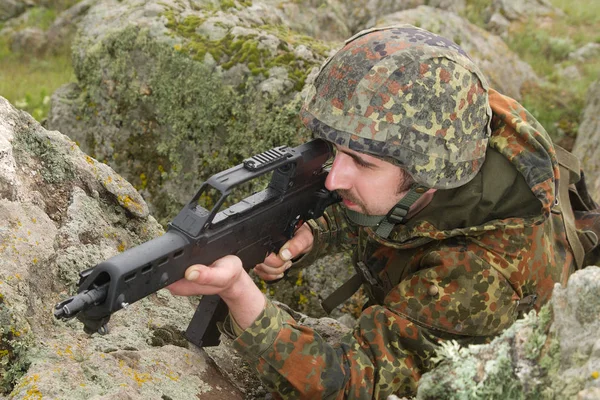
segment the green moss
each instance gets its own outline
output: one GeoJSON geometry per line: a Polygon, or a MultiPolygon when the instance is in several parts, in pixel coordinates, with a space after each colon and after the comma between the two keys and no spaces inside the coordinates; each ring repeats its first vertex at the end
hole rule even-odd
{"type": "MultiPolygon", "coordinates": [[[[126,144],[113,144],[113,160],[106,160],[136,187],[145,187],[154,208],[153,214],[165,225],[185,204],[165,189],[166,184],[189,188],[189,200],[202,181],[214,174],[240,162],[248,156],[282,144],[296,145],[309,136],[297,117],[301,102],[298,95],[286,101],[253,90],[255,84],[250,76],[235,88],[224,82],[220,72],[210,69],[183,52],[166,44],[157,42],[145,31],[131,27],[106,38],[103,42],[88,47],[88,55],[75,59],[75,67],[82,89],[80,116],[93,124],[119,127],[122,132],[126,132],[126,144]],[[153,66],[140,78],[132,65],[153,66]]],[[[242,43],[228,38],[215,49],[213,41],[193,42],[197,45],[205,44],[216,56],[238,49],[235,55],[228,56],[260,63],[257,67],[263,69],[265,61],[253,54],[256,49],[255,42],[242,43]]],[[[262,182],[247,185],[234,194],[234,198],[241,198],[262,182]]],[[[107,146],[99,136],[97,146],[107,146]]],[[[283,57],[275,62],[290,62],[283,57]]]]}
{"type": "Polygon", "coordinates": [[[49,139],[39,135],[22,132],[15,137],[14,146],[17,151],[23,151],[27,153],[32,154],[40,160],[43,167],[39,171],[45,182],[52,184],[56,184],[68,181],[73,180],[75,176],[73,169],[70,163],[66,161],[64,156],[49,139]]]}
{"type": "Polygon", "coordinates": [[[329,47],[318,41],[309,37],[295,33],[288,28],[280,25],[276,26],[261,26],[256,28],[272,34],[282,40],[278,54],[273,55],[268,49],[261,46],[255,35],[250,35],[243,37],[235,37],[229,33],[219,40],[210,40],[204,35],[198,33],[198,28],[205,22],[205,18],[194,16],[188,16],[182,19],[178,19],[175,11],[169,10],[164,13],[168,21],[167,26],[178,36],[186,39],[178,50],[190,55],[194,59],[203,62],[208,52],[225,71],[236,65],[243,64],[247,65],[253,76],[261,75],[267,79],[269,69],[276,67],[284,67],[288,72],[288,76],[294,83],[294,89],[297,91],[301,90],[311,66],[305,60],[297,59],[288,47],[287,43],[306,45],[324,57],[329,47]]]}

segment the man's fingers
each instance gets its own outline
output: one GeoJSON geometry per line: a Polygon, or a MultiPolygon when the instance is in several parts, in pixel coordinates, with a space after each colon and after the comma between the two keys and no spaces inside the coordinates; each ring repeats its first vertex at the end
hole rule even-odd
{"type": "Polygon", "coordinates": [[[182,279],[166,287],[174,294],[187,296],[201,294],[213,294],[218,293],[227,288],[238,278],[243,271],[241,260],[235,256],[227,256],[218,260],[210,266],[200,265],[193,265],[186,270],[185,275],[185,279],[182,279]]]}
{"type": "Polygon", "coordinates": [[[312,232],[310,228],[307,224],[303,224],[296,232],[293,238],[291,239],[283,245],[279,252],[279,258],[284,261],[290,260],[309,251],[312,247],[313,242],[314,238],[312,232]]]}
{"type": "MultiPolygon", "coordinates": [[[[291,267],[292,263],[291,261],[288,261],[277,267],[274,267],[265,263],[262,263],[255,266],[254,271],[261,279],[266,280],[273,280],[282,278],[285,271],[291,267]]],[[[281,264],[282,262],[280,259],[279,261],[281,264]]]]}
{"type": "Polygon", "coordinates": [[[268,265],[268,266],[277,268],[284,264],[284,261],[276,254],[271,252],[265,259],[263,263],[263,264],[268,265]]]}

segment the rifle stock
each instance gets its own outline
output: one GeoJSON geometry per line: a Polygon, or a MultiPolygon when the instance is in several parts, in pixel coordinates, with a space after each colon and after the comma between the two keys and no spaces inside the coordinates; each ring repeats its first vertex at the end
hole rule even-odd
{"type": "MultiPolygon", "coordinates": [[[[340,200],[336,194],[325,190],[324,184],[327,173],[323,166],[331,156],[331,146],[326,142],[318,139],[294,148],[278,147],[245,160],[239,165],[214,175],[202,185],[198,192],[169,225],[165,234],[119,254],[81,273],[77,295],[55,305],[54,316],[59,319],[79,318],[87,333],[103,332],[112,314],[184,277],[185,269],[194,264],[209,265],[225,255],[234,254],[240,257],[246,270],[263,261],[268,252],[278,250],[293,234],[296,228],[304,221],[321,216],[326,207],[340,200]],[[268,173],[273,172],[268,188],[250,196],[224,210],[219,211],[234,187],[268,173]],[[197,201],[212,188],[220,193],[220,197],[211,211],[201,207],[197,201]]],[[[219,341],[218,323],[224,319],[228,311],[224,302],[216,295],[202,297],[186,334],[189,341],[200,347],[217,345],[219,341]]]]}

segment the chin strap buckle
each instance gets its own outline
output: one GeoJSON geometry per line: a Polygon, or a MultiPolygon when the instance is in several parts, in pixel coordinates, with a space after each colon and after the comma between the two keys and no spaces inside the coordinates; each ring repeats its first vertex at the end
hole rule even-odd
{"type": "Polygon", "coordinates": [[[376,230],[376,234],[384,238],[387,238],[393,229],[395,225],[406,222],[406,216],[407,216],[411,206],[425,193],[429,190],[429,188],[416,182],[411,187],[405,196],[395,205],[381,222],[376,230]]]}

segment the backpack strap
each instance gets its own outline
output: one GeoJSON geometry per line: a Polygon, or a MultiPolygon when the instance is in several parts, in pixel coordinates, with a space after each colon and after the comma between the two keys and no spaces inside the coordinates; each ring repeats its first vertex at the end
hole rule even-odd
{"type": "Polygon", "coordinates": [[[578,158],[567,151],[558,145],[554,145],[559,165],[560,175],[558,182],[558,197],[556,201],[560,206],[563,216],[564,225],[567,238],[573,252],[576,265],[576,269],[582,269],[585,255],[585,250],[578,236],[575,225],[575,219],[569,196],[569,185],[577,183],[580,179],[581,175],[581,171],[578,158]]]}

